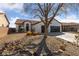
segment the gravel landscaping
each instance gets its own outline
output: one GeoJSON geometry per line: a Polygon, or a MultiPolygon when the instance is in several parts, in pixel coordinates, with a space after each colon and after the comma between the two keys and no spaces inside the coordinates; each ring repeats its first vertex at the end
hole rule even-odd
{"type": "Polygon", "coordinates": [[[79,47],[76,46],[76,45],[68,41],[59,38],[56,38],[56,37],[50,37],[48,39],[51,39],[47,41],[48,42],[48,47],[49,47],[49,49],[53,52],[53,50],[56,52],[56,51],[61,51],[62,53],[60,55],[62,55],[62,56],[79,56],[79,47]],[[61,50],[62,50],[62,51],[61,50]]]}
{"type": "MultiPolygon", "coordinates": [[[[7,42],[4,43],[3,46],[0,47],[0,55],[5,56],[34,56],[34,54],[36,51],[39,45],[39,44],[41,41],[43,37],[43,35],[28,36],[26,36],[24,35],[26,34],[22,34],[23,36],[22,37],[24,38],[20,39],[14,40],[7,42]]],[[[52,53],[53,55],[51,56],[79,56],[79,47],[78,47],[74,44],[73,44],[68,41],[58,38],[54,36],[48,36],[48,38],[46,40],[46,44],[49,49],[52,53]]],[[[43,49],[42,53],[45,51],[43,49]]],[[[42,55],[44,54],[40,54],[42,55]]]]}

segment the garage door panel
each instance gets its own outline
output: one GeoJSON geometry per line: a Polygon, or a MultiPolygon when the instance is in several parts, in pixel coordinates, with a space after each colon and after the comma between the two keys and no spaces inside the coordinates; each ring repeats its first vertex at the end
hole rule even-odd
{"type": "Polygon", "coordinates": [[[60,32],[60,27],[58,26],[50,26],[50,32],[60,32]]]}

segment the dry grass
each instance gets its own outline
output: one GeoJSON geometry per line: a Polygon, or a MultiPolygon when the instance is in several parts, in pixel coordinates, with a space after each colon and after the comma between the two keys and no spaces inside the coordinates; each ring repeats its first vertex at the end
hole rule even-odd
{"type": "Polygon", "coordinates": [[[58,50],[62,44],[60,41],[59,41],[54,37],[48,37],[46,41],[49,48],[52,52],[54,51],[58,51],[58,50]]]}
{"type": "MultiPolygon", "coordinates": [[[[60,50],[60,49],[64,51],[61,53],[61,55],[66,56],[79,56],[79,47],[78,47],[72,43],[69,42],[62,39],[57,38],[52,36],[48,36],[47,40],[46,38],[46,43],[49,49],[52,53],[60,50]]],[[[33,39],[32,43],[39,44],[37,43],[41,43],[40,42],[43,37],[44,36],[40,36],[39,35],[31,37],[33,38],[33,39]]]]}
{"type": "Polygon", "coordinates": [[[22,39],[25,35],[25,33],[18,33],[16,34],[10,34],[2,38],[0,38],[0,44],[2,44],[12,41],[14,41],[22,39]]]}
{"type": "Polygon", "coordinates": [[[61,55],[65,55],[74,56],[79,56],[79,47],[78,47],[75,45],[62,39],[61,39],[54,37],[50,37],[52,36],[48,37],[47,42],[47,44],[49,48],[52,52],[54,51],[58,51],[62,45],[63,47],[64,45],[64,49],[65,49],[61,55]]]}
{"type": "MultiPolygon", "coordinates": [[[[79,47],[78,47],[75,45],[62,39],[57,38],[53,36],[48,36],[47,40],[46,38],[46,43],[51,52],[59,51],[60,49],[64,51],[60,54],[62,55],[66,55],[75,56],[79,56],[79,47]]],[[[6,37],[5,37],[2,39],[0,39],[0,45],[2,43],[14,41],[18,40],[22,40],[22,41],[27,43],[28,45],[28,41],[29,43],[31,39],[32,40],[31,43],[38,44],[40,43],[43,37],[42,35],[30,36],[26,36],[25,38],[25,33],[20,33],[22,34],[18,33],[20,34],[11,34],[6,37]],[[21,39],[24,38],[26,39],[21,39]]]]}

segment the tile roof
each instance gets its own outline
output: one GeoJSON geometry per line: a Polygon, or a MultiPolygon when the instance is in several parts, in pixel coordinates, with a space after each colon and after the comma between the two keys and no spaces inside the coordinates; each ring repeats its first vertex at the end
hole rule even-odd
{"type": "MultiPolygon", "coordinates": [[[[23,24],[25,22],[29,22],[33,25],[40,23],[42,21],[31,20],[21,19],[17,19],[15,23],[16,24],[23,24]]],[[[60,23],[58,20],[54,19],[55,20],[60,23]]]]}
{"type": "Polygon", "coordinates": [[[15,23],[16,24],[23,24],[25,22],[29,22],[34,25],[35,24],[39,23],[40,21],[29,20],[21,19],[17,19],[15,23]]]}
{"type": "Polygon", "coordinates": [[[67,23],[63,22],[60,24],[65,25],[79,25],[79,23],[73,23],[75,22],[67,23]]]}
{"type": "Polygon", "coordinates": [[[25,21],[23,20],[17,19],[15,23],[16,24],[23,23],[25,21]]]}
{"type": "MultiPolygon", "coordinates": [[[[29,20],[21,19],[17,19],[15,23],[16,24],[23,24],[25,22],[29,22],[33,25],[40,23],[41,21],[29,20]]],[[[55,19],[57,21],[60,23],[62,24],[60,25],[79,25],[79,23],[77,23],[71,22],[71,23],[59,22],[59,21],[55,19]]]]}

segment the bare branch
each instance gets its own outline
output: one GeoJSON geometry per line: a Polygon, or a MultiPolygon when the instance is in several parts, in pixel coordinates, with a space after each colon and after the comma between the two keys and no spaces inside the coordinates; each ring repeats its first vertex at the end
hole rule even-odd
{"type": "Polygon", "coordinates": [[[63,3],[61,4],[59,4],[57,9],[54,14],[51,18],[48,24],[49,25],[54,18],[61,7],[62,7],[63,3]]]}
{"type": "Polygon", "coordinates": [[[38,2],[38,6],[39,8],[42,12],[45,17],[44,12],[40,4],[38,2]]]}
{"type": "Polygon", "coordinates": [[[39,17],[41,21],[45,24],[45,22],[43,18],[39,15],[35,15],[35,17],[39,17]]]}
{"type": "Polygon", "coordinates": [[[37,9],[34,9],[35,12],[40,12],[38,13],[42,15],[40,16],[44,16],[41,10],[37,9]]]}
{"type": "Polygon", "coordinates": [[[49,13],[54,5],[54,4],[49,3],[48,8],[48,15],[49,13]]]}

